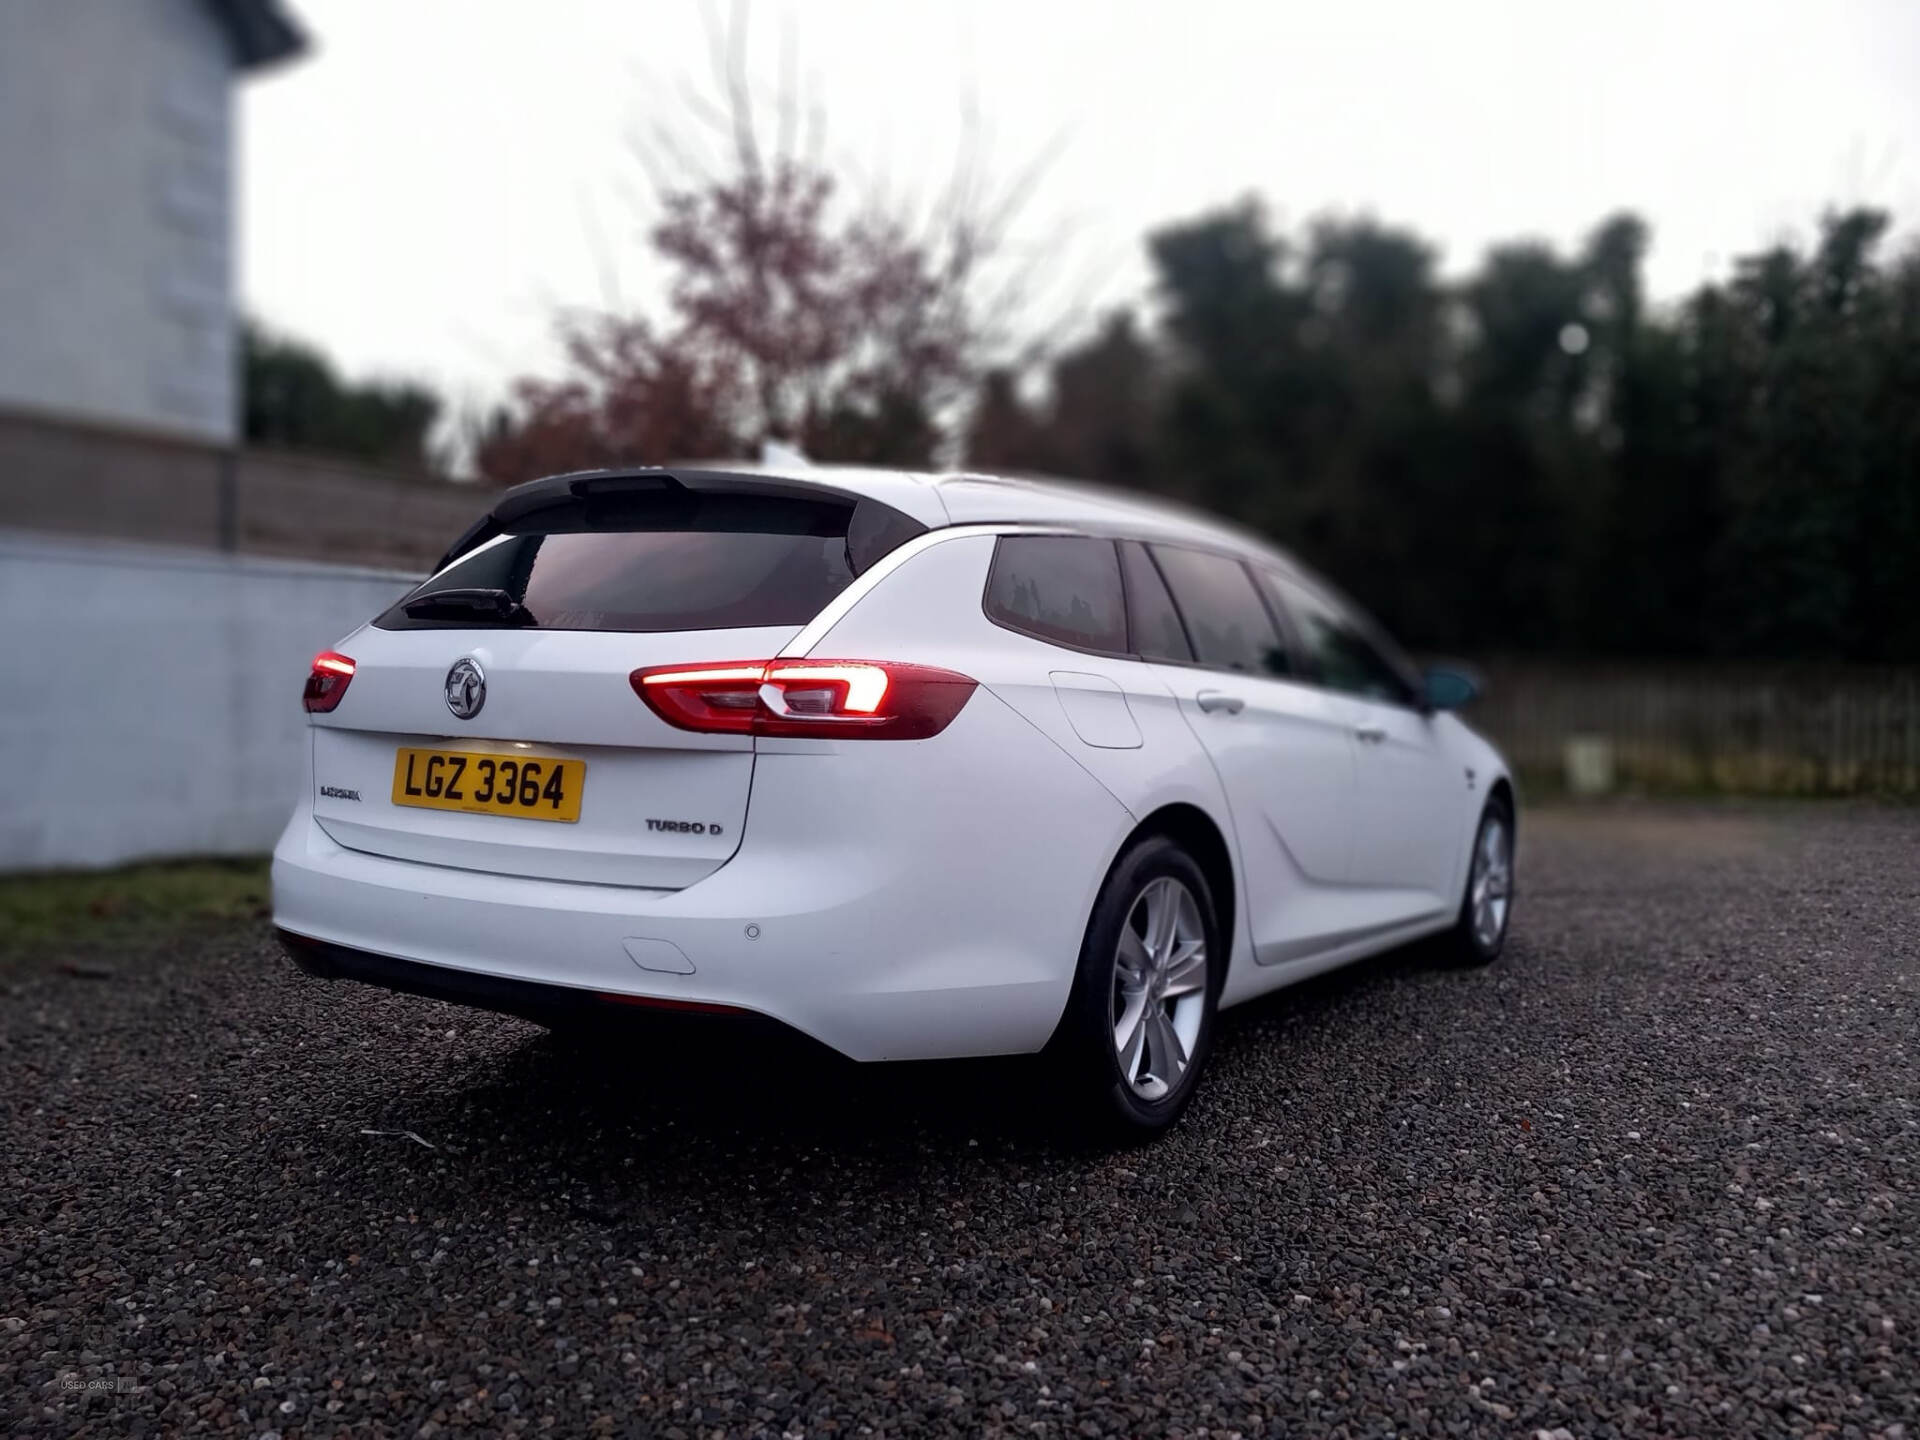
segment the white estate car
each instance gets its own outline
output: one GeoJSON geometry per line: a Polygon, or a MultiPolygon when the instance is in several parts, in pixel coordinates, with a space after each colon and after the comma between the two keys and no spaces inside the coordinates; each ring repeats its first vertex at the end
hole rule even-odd
{"type": "Polygon", "coordinates": [[[1167,506],[1066,484],[793,466],[793,473],[681,468],[560,475],[503,492],[427,581],[315,661],[304,693],[312,731],[311,779],[273,857],[274,921],[302,969],[495,1008],[563,1027],[637,1006],[768,1017],[861,1061],[1048,1052],[1095,1115],[1143,1131],[1170,1124],[1192,1095],[1219,1008],[1433,932],[1469,963],[1497,956],[1509,921],[1515,806],[1507,766],[1450,711],[1474,693],[1463,674],[1416,674],[1377,629],[1301,565],[1249,535],[1167,506]]]}

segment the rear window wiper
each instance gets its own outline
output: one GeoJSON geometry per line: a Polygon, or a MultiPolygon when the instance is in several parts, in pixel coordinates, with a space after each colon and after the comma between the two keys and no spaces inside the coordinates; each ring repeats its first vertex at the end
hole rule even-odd
{"type": "Polygon", "coordinates": [[[509,626],[530,626],[536,624],[535,618],[519,600],[505,590],[489,588],[449,588],[418,595],[404,603],[404,612],[411,619],[454,619],[509,626]]]}

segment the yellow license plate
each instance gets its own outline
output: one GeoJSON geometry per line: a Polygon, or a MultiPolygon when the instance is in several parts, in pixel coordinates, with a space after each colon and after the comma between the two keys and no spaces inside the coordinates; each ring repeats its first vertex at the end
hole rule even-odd
{"type": "Polygon", "coordinates": [[[397,751],[391,798],[395,805],[573,823],[579,820],[586,764],[578,760],[457,750],[402,748],[397,751]]]}

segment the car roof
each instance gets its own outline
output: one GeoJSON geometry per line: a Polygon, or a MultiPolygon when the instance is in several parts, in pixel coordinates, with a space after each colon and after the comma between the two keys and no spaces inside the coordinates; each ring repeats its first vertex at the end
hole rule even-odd
{"type": "Polygon", "coordinates": [[[879,505],[928,530],[963,525],[1011,524],[1065,528],[1089,533],[1188,544],[1302,572],[1299,562],[1260,535],[1168,500],[1095,484],[1051,478],[823,465],[797,460],[774,464],[734,461],[700,461],[660,467],[628,467],[566,473],[528,482],[498,493],[487,513],[449,550],[443,566],[493,528],[552,502],[598,490],[684,486],[701,490],[760,490],[799,496],[810,492],[879,505]]]}
{"type": "Polygon", "coordinates": [[[787,484],[812,486],[880,501],[930,528],[982,524],[1041,525],[1191,544],[1299,569],[1298,561],[1260,535],[1169,500],[1092,483],[1037,476],[1010,476],[971,472],[929,472],[832,465],[798,464],[771,465],[714,461],[686,469],[763,477],[787,484]]]}

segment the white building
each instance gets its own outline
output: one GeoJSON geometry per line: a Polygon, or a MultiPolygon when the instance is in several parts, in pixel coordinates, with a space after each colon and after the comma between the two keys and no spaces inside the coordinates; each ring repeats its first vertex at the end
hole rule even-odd
{"type": "Polygon", "coordinates": [[[276,0],[0,0],[0,408],[98,420],[220,442],[232,440],[236,425],[236,317],[233,292],[233,84],[242,73],[298,55],[305,37],[276,0]]]}

